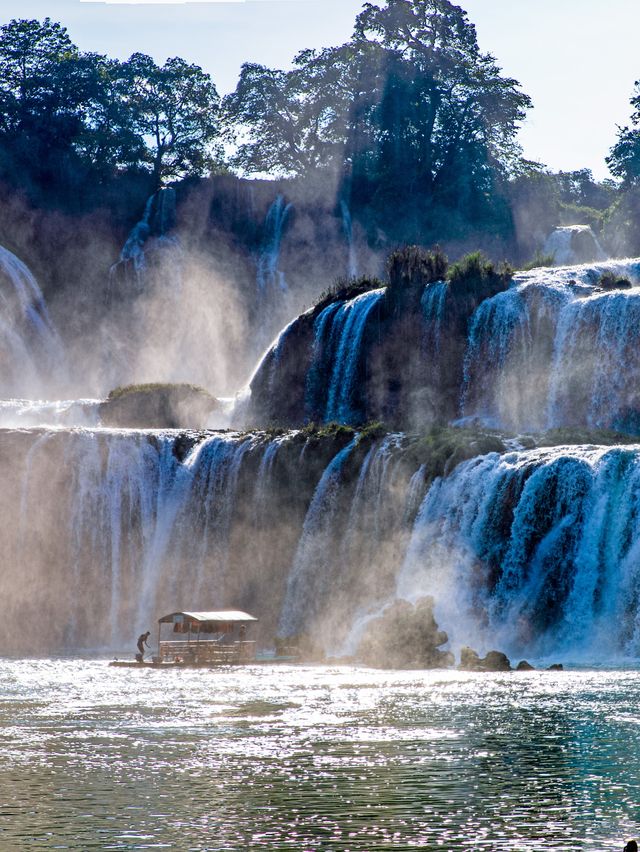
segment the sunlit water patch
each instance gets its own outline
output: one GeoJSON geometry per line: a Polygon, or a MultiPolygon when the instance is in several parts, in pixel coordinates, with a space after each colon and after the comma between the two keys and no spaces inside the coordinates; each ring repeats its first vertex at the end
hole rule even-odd
{"type": "Polygon", "coordinates": [[[0,781],[0,847],[38,849],[327,850],[445,849],[514,850],[614,850],[639,830],[640,672],[627,671],[536,672],[483,675],[454,672],[389,672],[350,668],[260,667],[212,671],[113,670],[103,660],[4,660],[0,662],[0,738],[4,763],[0,781]]]}

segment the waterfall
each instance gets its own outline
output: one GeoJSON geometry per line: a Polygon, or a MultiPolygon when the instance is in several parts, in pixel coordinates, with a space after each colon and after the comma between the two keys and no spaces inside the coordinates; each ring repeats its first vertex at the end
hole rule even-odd
{"type": "Polygon", "coordinates": [[[640,290],[635,286],[630,289],[605,292],[596,288],[602,272],[608,269],[637,283],[639,279],[638,263],[622,261],[602,267],[578,267],[519,274],[510,289],[482,302],[471,318],[464,367],[464,382],[461,397],[461,413],[497,428],[536,430],[578,425],[618,429],[640,435],[640,401],[634,389],[640,379],[640,362],[637,352],[637,330],[640,317],[640,290]]]}
{"type": "Polygon", "coordinates": [[[370,443],[356,435],[347,445],[291,433],[279,435],[219,433],[197,436],[184,433],[62,428],[0,433],[5,489],[0,504],[4,519],[0,542],[7,560],[0,580],[4,615],[0,630],[4,648],[17,647],[21,623],[39,624],[38,632],[25,638],[48,648],[122,648],[166,610],[231,606],[259,614],[265,641],[307,633],[329,653],[353,652],[363,627],[394,600],[434,596],[437,622],[448,632],[453,646],[499,647],[511,655],[593,660],[640,654],[640,446],[574,446],[490,453],[461,463],[447,476],[431,481],[416,449],[416,439],[397,432],[370,443]]]}
{"type": "Polygon", "coordinates": [[[168,187],[159,190],[147,199],[142,219],[133,226],[121,251],[119,261],[110,269],[110,284],[112,288],[124,285],[139,293],[143,292],[150,283],[149,279],[153,271],[157,273],[160,258],[161,265],[170,269],[171,276],[176,282],[180,282],[181,250],[179,239],[169,233],[175,227],[176,211],[176,194],[174,188],[168,187]]]}
{"type": "Polygon", "coordinates": [[[561,266],[605,260],[607,256],[590,226],[586,225],[572,225],[558,227],[551,233],[545,242],[542,253],[553,257],[555,265],[561,266]]]}
{"type": "Polygon", "coordinates": [[[324,472],[315,492],[305,520],[300,540],[288,579],[279,628],[280,635],[287,637],[296,636],[309,626],[311,617],[315,615],[333,577],[337,566],[332,564],[330,544],[335,532],[335,523],[338,510],[338,493],[340,488],[342,469],[355,445],[353,441],[336,455],[324,472]]]}
{"type": "Polygon", "coordinates": [[[284,198],[280,193],[271,205],[267,213],[264,226],[264,235],[257,263],[256,284],[259,297],[272,297],[277,294],[286,294],[288,290],[284,273],[279,268],[279,259],[283,233],[293,207],[292,203],[285,203],[284,198]]]}
{"type": "Polygon", "coordinates": [[[2,365],[2,377],[0,381],[0,393],[5,396],[32,394],[37,395],[42,394],[45,388],[64,386],[68,378],[62,344],[49,316],[43,295],[33,274],[21,260],[5,248],[0,246],[0,358],[2,365]]]}
{"type": "Polygon", "coordinates": [[[279,623],[279,634],[289,637],[309,632],[322,637],[325,649],[336,654],[352,651],[360,627],[393,597],[396,573],[400,566],[411,530],[406,509],[412,486],[412,471],[403,458],[404,435],[390,434],[371,445],[362,459],[358,459],[358,442],[357,438],[335,455],[326,468],[317,486],[305,518],[288,578],[279,623]]]}
{"type": "Polygon", "coordinates": [[[638,330],[640,326],[640,289],[595,295],[567,305],[561,314],[557,329],[554,357],[550,375],[549,423],[576,425],[584,424],[594,427],[619,429],[640,435],[640,394],[636,388],[640,379],[640,352],[638,348],[638,330]]]}
{"type": "Polygon", "coordinates": [[[571,299],[570,289],[567,285],[545,286],[526,284],[510,289],[482,302],[472,317],[464,363],[464,380],[461,403],[462,414],[473,416],[496,428],[519,429],[540,429],[546,427],[546,413],[549,390],[549,376],[555,333],[562,309],[571,299]]]}
{"type": "Polygon", "coordinates": [[[431,593],[436,599],[436,617],[456,645],[473,642],[484,648],[488,642],[516,653],[554,653],[594,659],[610,658],[621,652],[637,657],[640,652],[640,619],[638,615],[640,535],[640,448],[610,448],[577,446],[486,456],[461,464],[449,478],[435,480],[418,513],[404,564],[398,576],[397,595],[412,600],[431,593]]]}
{"type": "Polygon", "coordinates": [[[312,419],[316,417],[324,422],[359,423],[363,418],[362,405],[358,398],[362,382],[361,372],[365,355],[362,345],[369,318],[382,297],[384,291],[380,289],[364,293],[348,301],[332,303],[320,313],[315,322],[313,350],[306,385],[306,400],[307,412],[312,419]]]}
{"type": "MultiPolygon", "coordinates": [[[[63,618],[58,610],[52,632],[65,625],[64,636],[57,639],[74,647],[87,643],[117,647],[118,641],[133,639],[139,626],[156,617],[160,608],[228,605],[229,556],[232,525],[237,521],[236,489],[246,454],[259,447],[253,438],[230,433],[211,436],[195,444],[180,461],[179,434],[95,429],[36,431],[26,459],[16,533],[19,558],[16,567],[27,579],[23,590],[41,596],[46,582],[51,610],[65,609],[63,618]],[[46,576],[39,547],[33,545],[40,538],[49,544],[46,576]]],[[[6,594],[7,612],[12,599],[21,599],[19,587],[6,594]]],[[[10,533],[10,523],[2,535],[10,533]]]]}
{"type": "Polygon", "coordinates": [[[444,325],[444,315],[448,285],[445,281],[431,283],[425,286],[421,301],[421,305],[423,314],[424,330],[422,344],[422,349],[430,355],[437,355],[440,350],[443,336],[446,332],[444,325]]]}

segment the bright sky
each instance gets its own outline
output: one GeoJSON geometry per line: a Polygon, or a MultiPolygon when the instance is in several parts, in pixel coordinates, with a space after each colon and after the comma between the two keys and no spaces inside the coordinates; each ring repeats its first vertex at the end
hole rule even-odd
{"type": "MultiPolygon", "coordinates": [[[[534,106],[520,136],[526,157],[542,161],[554,169],[591,168],[598,179],[609,176],[603,159],[615,140],[616,124],[627,124],[630,116],[629,100],[635,79],[640,78],[640,61],[637,57],[637,39],[640,28],[640,2],[630,0],[458,0],[477,27],[481,50],[493,52],[506,74],[519,80],[524,91],[533,98],[534,106]]],[[[101,52],[122,59],[137,51],[150,54],[159,62],[176,55],[202,66],[213,78],[221,95],[234,89],[242,61],[255,61],[275,67],[286,67],[298,49],[336,45],[348,39],[362,0],[164,0],[0,0],[0,23],[16,17],[50,17],[66,26],[72,39],[81,49],[101,52]]]]}

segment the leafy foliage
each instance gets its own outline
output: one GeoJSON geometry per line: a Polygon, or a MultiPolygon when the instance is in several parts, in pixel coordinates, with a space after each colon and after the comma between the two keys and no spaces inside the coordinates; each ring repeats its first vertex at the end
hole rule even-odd
{"type": "Polygon", "coordinates": [[[405,228],[412,217],[422,221],[439,209],[455,209],[464,221],[500,215],[492,193],[520,156],[514,135],[531,102],[513,79],[503,77],[493,57],[478,50],[475,29],[461,9],[446,0],[385,0],[380,4],[367,3],[356,19],[353,39],[339,47],[299,53],[289,73],[250,63],[244,66],[237,89],[222,104],[227,134],[238,146],[232,163],[243,171],[302,176],[311,170],[332,169],[344,182],[353,212],[370,217],[393,233],[405,228]],[[397,198],[402,198],[405,215],[398,217],[397,198]]]}
{"type": "Polygon", "coordinates": [[[430,252],[418,246],[413,245],[402,247],[393,251],[387,259],[387,272],[390,289],[403,289],[409,286],[421,286],[430,283],[444,280],[448,267],[448,259],[440,247],[436,245],[430,252]]]}
{"type": "Polygon", "coordinates": [[[555,258],[553,254],[545,254],[538,249],[531,260],[526,263],[521,267],[525,272],[536,268],[549,267],[553,267],[555,258]]]}
{"type": "Polygon", "coordinates": [[[629,289],[632,287],[631,281],[626,277],[618,275],[613,270],[608,270],[603,272],[598,282],[599,287],[606,290],[629,289]]]}
{"type": "Polygon", "coordinates": [[[97,54],[80,52],[70,39],[65,28],[47,18],[42,23],[37,20],[13,20],[0,28],[0,176],[29,188],[32,195],[47,193],[55,200],[78,191],[80,186],[112,179],[122,169],[149,175],[152,190],[164,180],[208,171],[218,153],[216,148],[218,95],[209,77],[198,67],[175,57],[160,67],[149,57],[137,53],[124,63],[97,54]]]}
{"type": "Polygon", "coordinates": [[[163,180],[191,174],[201,174],[210,170],[215,162],[214,154],[221,155],[220,148],[212,149],[211,145],[217,138],[218,132],[216,120],[219,99],[215,87],[208,76],[199,66],[186,63],[182,58],[171,58],[160,68],[150,57],[136,52],[127,62],[126,71],[131,83],[130,105],[136,130],[146,142],[147,149],[144,159],[152,168],[155,187],[159,186],[163,180]]]}
{"type": "Polygon", "coordinates": [[[332,285],[322,292],[314,308],[314,312],[318,313],[323,309],[333,302],[352,299],[366,292],[379,289],[385,286],[384,282],[375,277],[365,276],[350,278],[338,278],[332,285]]]}
{"type": "Polygon", "coordinates": [[[498,292],[508,285],[513,276],[514,271],[506,262],[496,268],[495,264],[481,253],[477,251],[469,254],[450,266],[447,275],[450,287],[458,294],[468,294],[479,295],[483,299],[492,292],[498,292]]]}
{"type": "Polygon", "coordinates": [[[622,179],[625,185],[632,185],[640,183],[640,80],[635,83],[634,93],[630,100],[633,110],[631,118],[631,125],[619,129],[617,141],[606,159],[609,169],[614,176],[622,179]]]}

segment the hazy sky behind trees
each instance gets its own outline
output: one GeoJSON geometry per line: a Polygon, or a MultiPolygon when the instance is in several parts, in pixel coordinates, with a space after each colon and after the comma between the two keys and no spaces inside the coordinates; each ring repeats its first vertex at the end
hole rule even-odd
{"type": "MultiPolygon", "coordinates": [[[[459,4],[468,11],[470,20],[477,25],[480,49],[494,53],[506,75],[517,78],[535,103],[520,136],[525,156],[542,161],[554,169],[591,168],[598,178],[609,176],[603,159],[616,139],[616,124],[628,124],[633,83],[640,75],[636,44],[640,23],[640,6],[625,0],[464,0],[459,4]]],[[[297,50],[343,43],[349,36],[363,0],[208,0],[187,3],[111,0],[0,0],[0,25],[15,17],[50,17],[68,28],[71,39],[83,50],[93,50],[123,59],[138,51],[152,55],[158,63],[177,55],[200,65],[211,74],[220,94],[234,90],[242,62],[252,61],[286,69],[297,50]]]]}

